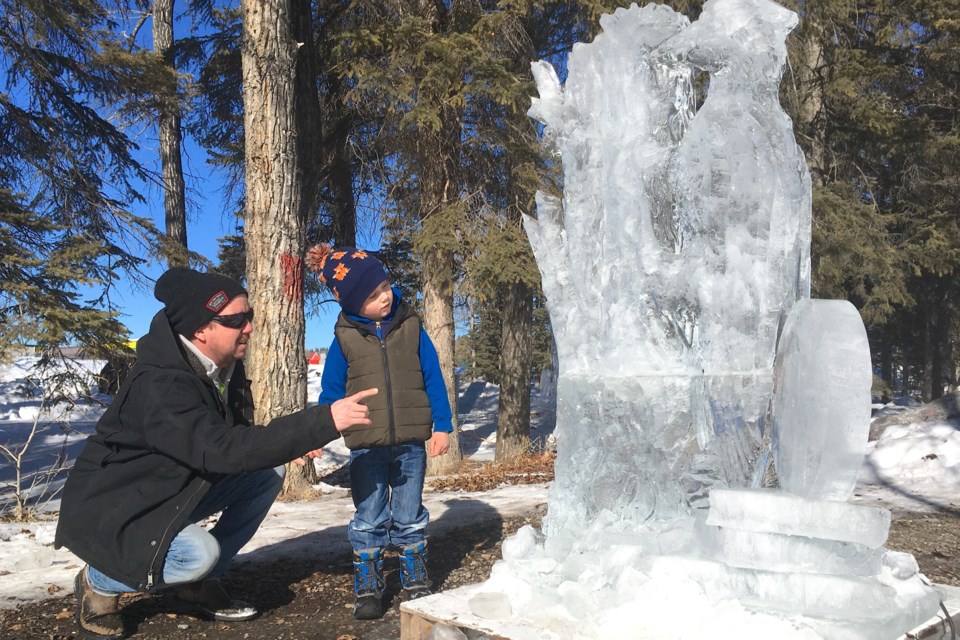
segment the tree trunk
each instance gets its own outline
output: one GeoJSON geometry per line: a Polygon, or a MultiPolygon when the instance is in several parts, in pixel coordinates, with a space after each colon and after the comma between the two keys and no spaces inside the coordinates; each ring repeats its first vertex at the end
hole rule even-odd
{"type": "Polygon", "coordinates": [[[923,349],[921,368],[921,395],[923,402],[930,402],[933,398],[934,382],[934,351],[936,347],[935,339],[934,316],[926,310],[921,310],[922,325],[923,349]]]}
{"type": "MultiPolygon", "coordinates": [[[[294,34],[294,25],[301,16],[293,0],[242,0],[243,26],[242,58],[245,144],[245,235],[247,262],[247,279],[251,305],[257,311],[257,328],[253,334],[248,359],[257,423],[264,424],[274,418],[303,409],[306,403],[306,360],[304,347],[305,323],[303,300],[303,257],[306,242],[305,203],[297,111],[296,80],[297,58],[300,45],[294,34]]],[[[306,484],[301,473],[288,473],[286,492],[294,485],[306,484]]]]}
{"type": "Polygon", "coordinates": [[[349,143],[349,132],[352,125],[348,118],[342,118],[338,123],[332,139],[330,139],[332,155],[330,167],[330,184],[333,201],[332,235],[338,245],[356,246],[356,228],[357,224],[356,203],[354,192],[354,176],[349,143]]]}
{"type": "Polygon", "coordinates": [[[530,290],[526,284],[517,282],[505,286],[500,362],[501,376],[495,461],[507,464],[528,451],[530,442],[530,367],[532,351],[532,303],[530,290]]]}
{"type": "Polygon", "coordinates": [[[896,391],[897,385],[894,376],[893,340],[888,331],[884,331],[881,335],[880,360],[881,376],[890,388],[892,392],[896,391]]]}
{"type": "Polygon", "coordinates": [[[327,163],[329,173],[327,181],[332,201],[332,218],[330,224],[330,233],[336,244],[343,246],[356,246],[356,229],[357,223],[353,160],[350,144],[350,133],[354,125],[352,111],[346,104],[346,90],[341,80],[331,73],[329,81],[330,89],[327,112],[332,116],[332,124],[324,136],[323,147],[329,153],[327,163]]]}
{"type": "Polygon", "coordinates": [[[454,366],[455,327],[453,313],[453,296],[454,284],[452,274],[452,268],[454,257],[451,251],[435,248],[427,252],[423,258],[423,285],[424,327],[436,346],[452,412],[454,429],[450,439],[450,451],[444,455],[428,459],[427,471],[428,475],[440,475],[452,472],[459,466],[461,455],[458,433],[457,406],[457,390],[455,385],[454,366]]]}
{"type": "MultiPolygon", "coordinates": [[[[451,107],[440,105],[436,110],[442,124],[437,131],[421,128],[416,146],[419,174],[421,231],[424,326],[436,346],[452,412],[454,429],[451,435],[449,453],[428,460],[427,473],[431,475],[450,473],[459,467],[461,459],[458,431],[457,408],[457,390],[454,377],[455,359],[454,283],[455,254],[452,247],[456,246],[453,225],[448,217],[451,201],[458,193],[457,173],[459,169],[456,161],[460,127],[457,114],[451,107]]],[[[446,20],[445,13],[439,12],[440,21],[446,20]]]]}
{"type": "Polygon", "coordinates": [[[824,56],[822,18],[816,10],[804,11],[801,27],[793,41],[797,44],[790,54],[790,66],[792,83],[784,83],[789,89],[791,109],[798,135],[807,154],[807,162],[814,188],[823,186],[828,179],[826,128],[826,116],[824,112],[824,86],[827,67],[824,56]]]}
{"type": "Polygon", "coordinates": [[[471,296],[468,300],[468,310],[469,324],[468,335],[471,337],[470,342],[470,368],[471,374],[470,379],[472,380],[474,371],[476,370],[477,361],[476,354],[476,337],[475,330],[477,325],[473,299],[471,296]]]}
{"type": "Polygon", "coordinates": [[[167,240],[166,252],[169,266],[188,266],[185,191],[181,154],[182,131],[177,88],[177,74],[173,57],[173,46],[174,0],[155,0],[153,7],[153,36],[155,53],[162,60],[167,72],[164,77],[165,85],[158,90],[158,123],[159,147],[163,179],[165,219],[167,240]]]}
{"type": "MultiPolygon", "coordinates": [[[[315,215],[319,205],[320,187],[320,177],[323,161],[321,138],[321,116],[316,83],[319,67],[313,33],[312,5],[310,0],[290,0],[294,17],[293,36],[299,47],[296,62],[296,98],[297,156],[300,162],[300,189],[301,193],[300,212],[305,234],[308,220],[315,215]]],[[[287,490],[296,487],[297,491],[304,491],[319,481],[314,464],[309,459],[304,466],[288,465],[287,490]]],[[[301,256],[306,248],[306,237],[304,236],[301,256]]]]}
{"type": "Polygon", "coordinates": [[[932,350],[931,357],[931,389],[930,400],[937,400],[943,396],[945,384],[950,376],[949,356],[950,348],[949,328],[951,319],[947,305],[941,303],[948,295],[946,286],[935,286],[934,291],[940,294],[936,298],[937,302],[931,304],[934,309],[931,313],[932,322],[931,335],[932,350]]]}

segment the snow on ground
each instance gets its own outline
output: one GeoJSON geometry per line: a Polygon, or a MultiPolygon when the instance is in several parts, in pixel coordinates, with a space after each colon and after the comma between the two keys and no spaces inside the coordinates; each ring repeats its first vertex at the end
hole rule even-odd
{"type": "MultiPolygon", "coordinates": [[[[889,427],[878,442],[870,443],[854,497],[855,502],[884,506],[898,513],[960,507],[960,423],[952,421],[889,427]]],[[[41,431],[33,443],[25,466],[35,471],[49,469],[52,464],[68,467],[105,407],[96,403],[65,404],[41,412],[39,398],[24,398],[16,389],[39,387],[26,359],[0,369],[0,445],[15,448],[24,441],[36,418],[41,431]]],[[[238,557],[236,562],[264,562],[279,557],[313,556],[330,557],[349,551],[345,530],[354,508],[346,490],[324,485],[322,497],[312,501],[275,504],[258,533],[238,557]]],[[[26,523],[0,523],[0,608],[71,592],[73,576],[83,564],[66,549],[53,550],[55,520],[26,523]]],[[[428,533],[436,534],[497,517],[506,518],[529,511],[546,502],[547,484],[505,487],[480,493],[450,492],[425,494],[425,502],[432,515],[428,533]]],[[[478,460],[493,459],[499,394],[496,386],[477,381],[460,384],[459,412],[463,456],[478,460]]],[[[532,439],[548,440],[553,428],[553,413],[533,398],[532,439]]],[[[349,456],[341,441],[328,446],[317,464],[322,473],[343,465],[349,456]]],[[[54,497],[45,505],[50,511],[58,508],[56,496],[65,474],[59,473],[46,478],[45,493],[54,497]]],[[[318,397],[321,367],[311,366],[308,372],[308,398],[318,397]]],[[[0,485],[8,485],[14,477],[12,466],[6,459],[0,469],[0,485]]],[[[12,494],[9,486],[0,486],[0,504],[9,502],[12,494]]],[[[98,370],[95,361],[83,364],[89,370],[98,370]]]]}
{"type": "Polygon", "coordinates": [[[853,502],[889,508],[895,512],[919,512],[946,509],[960,510],[960,421],[953,420],[946,422],[935,421],[887,427],[880,439],[868,444],[865,460],[860,472],[853,502]]]}
{"type": "MultiPolygon", "coordinates": [[[[345,489],[310,501],[290,503],[276,502],[258,532],[237,558],[236,562],[265,562],[282,557],[308,557],[330,558],[350,552],[346,529],[353,512],[352,502],[345,489]]],[[[19,603],[66,595],[73,591],[73,579],[83,563],[66,549],[54,550],[55,520],[29,523],[0,523],[0,609],[15,607],[19,603]]],[[[450,492],[425,494],[424,501],[432,516],[427,535],[436,535],[476,523],[523,514],[546,501],[547,484],[504,486],[488,492],[450,492]]]]}
{"type": "MultiPolygon", "coordinates": [[[[65,470],[80,451],[106,406],[94,402],[60,405],[42,411],[36,373],[30,370],[30,359],[20,359],[15,364],[0,368],[0,443],[15,451],[25,441],[36,420],[38,431],[25,459],[24,469],[29,473],[55,470],[40,477],[41,503],[46,511],[55,512],[59,507],[59,491],[66,476],[65,470]],[[32,389],[32,395],[23,396],[24,389],[32,389]]],[[[275,504],[260,529],[238,557],[237,562],[263,562],[279,557],[314,556],[333,557],[350,551],[345,531],[354,510],[347,489],[321,484],[322,497],[313,501],[275,504]]],[[[83,563],[66,549],[54,550],[55,520],[26,523],[0,522],[0,608],[13,608],[19,603],[72,593],[73,578],[83,563]]],[[[523,514],[546,502],[547,484],[504,486],[491,491],[426,493],[424,499],[432,517],[427,533],[435,535],[469,525],[523,514]]],[[[482,382],[470,382],[461,386],[460,415],[464,456],[479,460],[492,460],[494,453],[498,387],[482,382]]],[[[340,439],[325,448],[324,456],[315,462],[321,475],[347,463],[350,454],[340,439]]],[[[14,467],[5,459],[0,467],[0,506],[13,500],[14,467]]],[[[533,432],[546,438],[552,428],[551,411],[535,411],[533,432]]],[[[308,398],[316,399],[319,395],[322,366],[310,366],[308,370],[308,398]]],[[[99,371],[98,362],[84,362],[85,369],[99,371]]]]}

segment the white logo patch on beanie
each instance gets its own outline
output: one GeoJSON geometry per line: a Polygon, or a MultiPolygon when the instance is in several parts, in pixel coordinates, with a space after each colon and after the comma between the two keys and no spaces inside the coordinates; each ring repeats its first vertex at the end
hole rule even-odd
{"type": "Polygon", "coordinates": [[[230,299],[222,289],[211,297],[206,304],[206,308],[214,312],[219,312],[226,306],[230,299]]]}

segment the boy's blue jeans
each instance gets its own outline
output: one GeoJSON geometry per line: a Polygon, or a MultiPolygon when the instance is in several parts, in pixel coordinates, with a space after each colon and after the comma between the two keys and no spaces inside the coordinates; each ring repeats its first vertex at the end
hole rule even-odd
{"type": "Polygon", "coordinates": [[[370,548],[385,548],[391,545],[398,547],[414,544],[424,539],[424,531],[429,519],[429,514],[422,504],[422,493],[426,468],[426,450],[423,442],[412,442],[393,446],[374,447],[352,451],[350,461],[351,490],[356,512],[348,528],[348,538],[355,551],[370,548]]]}
{"type": "MultiPolygon", "coordinates": [[[[168,585],[193,582],[206,578],[218,578],[225,572],[235,555],[254,535],[282,488],[285,471],[283,465],[276,468],[225,476],[214,483],[190,516],[191,523],[174,538],[165,558],[163,568],[163,581],[168,585]],[[209,532],[194,523],[222,510],[219,520],[209,532]]],[[[87,573],[90,584],[96,592],[106,595],[139,591],[107,576],[91,566],[87,573]]]]}

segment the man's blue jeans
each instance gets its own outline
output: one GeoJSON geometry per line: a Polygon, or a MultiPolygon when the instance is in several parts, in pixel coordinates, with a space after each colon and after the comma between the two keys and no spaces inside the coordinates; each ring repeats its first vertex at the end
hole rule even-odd
{"type": "MultiPolygon", "coordinates": [[[[283,465],[275,468],[224,477],[214,483],[190,516],[191,523],[173,539],[164,561],[163,580],[167,585],[194,582],[204,578],[217,578],[224,574],[235,555],[254,535],[282,488],[285,471],[283,465]],[[195,523],[222,511],[216,524],[209,532],[195,523]]],[[[106,595],[138,591],[107,576],[91,566],[87,573],[90,584],[96,592],[106,595]]]]}
{"type": "Polygon", "coordinates": [[[402,547],[424,540],[424,531],[429,519],[429,514],[422,504],[422,493],[426,468],[426,449],[421,441],[392,446],[374,447],[352,451],[350,461],[351,490],[356,512],[348,528],[348,538],[355,551],[371,548],[402,547]]]}

